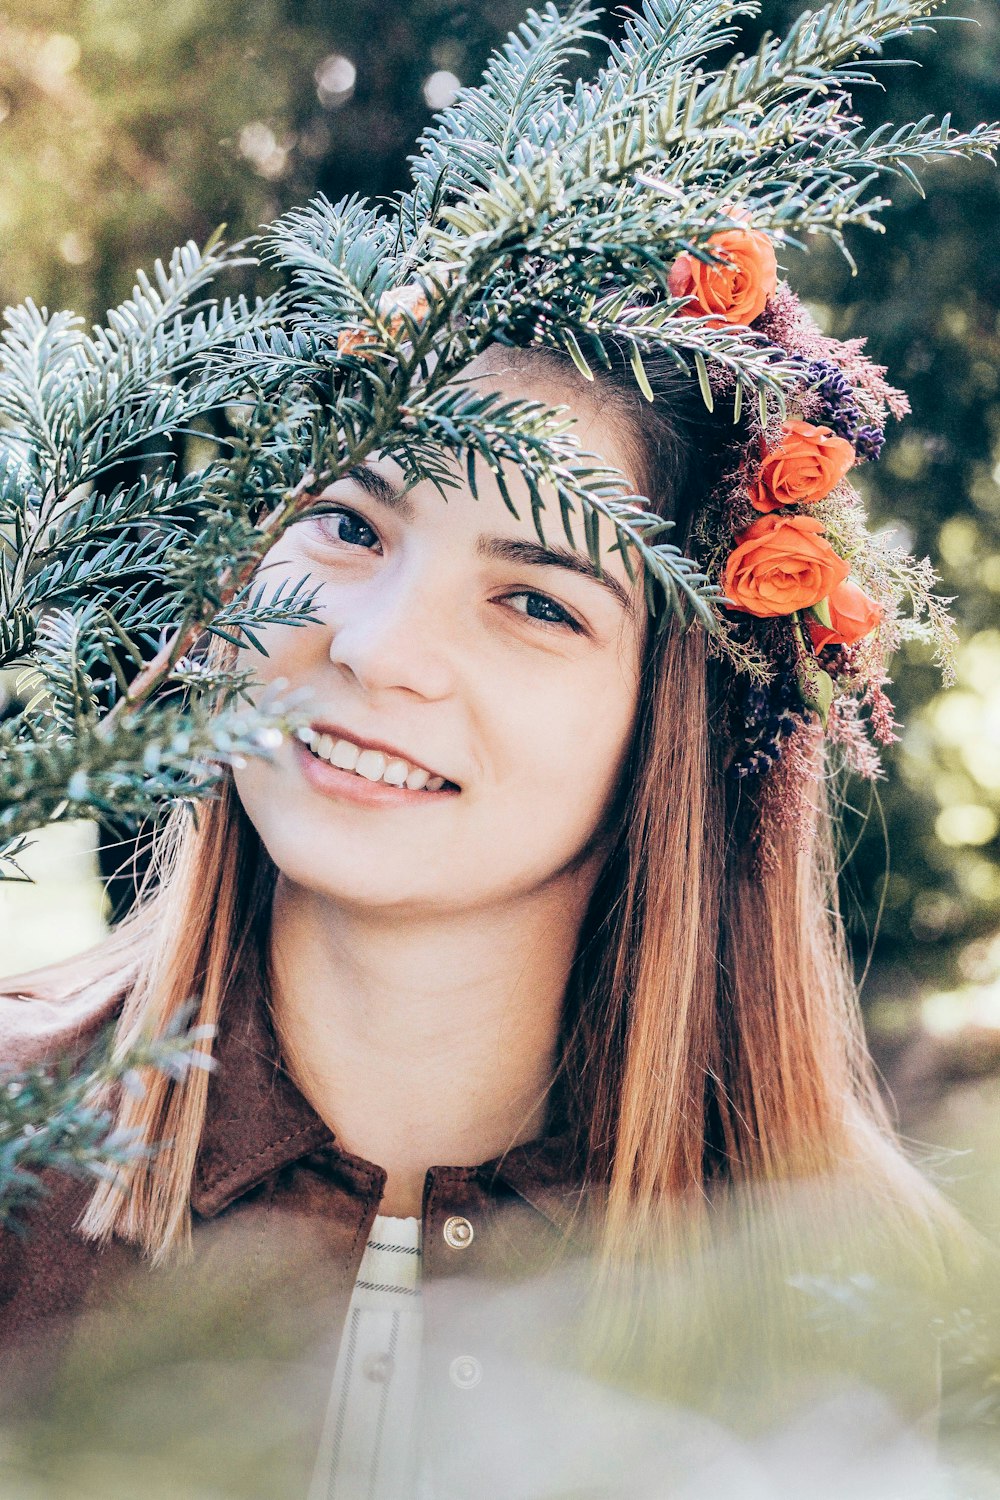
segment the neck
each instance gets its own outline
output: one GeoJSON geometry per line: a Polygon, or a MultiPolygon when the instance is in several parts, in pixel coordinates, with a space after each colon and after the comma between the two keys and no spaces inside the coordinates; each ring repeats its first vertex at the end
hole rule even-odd
{"type": "Polygon", "coordinates": [[[521,900],[482,911],[412,916],[348,908],[279,876],[273,904],[270,944],[273,1015],[286,1063],[299,1088],[345,1149],[386,1169],[388,1177],[381,1213],[420,1215],[426,1170],[435,1165],[477,1165],[543,1133],[565,991],[592,879],[578,874],[521,900]]]}

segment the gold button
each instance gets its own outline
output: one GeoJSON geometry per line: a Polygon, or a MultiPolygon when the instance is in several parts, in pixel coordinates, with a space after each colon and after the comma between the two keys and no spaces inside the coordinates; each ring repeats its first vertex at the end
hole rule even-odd
{"type": "Polygon", "coordinates": [[[471,1243],[474,1237],[474,1231],[472,1223],[463,1216],[453,1215],[446,1220],[443,1227],[443,1236],[446,1243],[451,1249],[464,1249],[471,1243]]]}
{"type": "Polygon", "coordinates": [[[471,1355],[461,1355],[453,1359],[449,1368],[449,1375],[453,1384],[460,1389],[470,1389],[478,1385],[482,1379],[483,1373],[482,1367],[478,1359],[471,1355]]]}

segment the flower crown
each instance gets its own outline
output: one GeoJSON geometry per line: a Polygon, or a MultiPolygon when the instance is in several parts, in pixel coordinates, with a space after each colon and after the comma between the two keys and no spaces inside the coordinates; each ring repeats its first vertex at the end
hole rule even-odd
{"type": "Polygon", "coordinates": [[[783,40],[766,33],[755,54],[714,62],[711,54],[739,36],[733,20],[759,12],[758,0],[711,0],[704,6],[653,0],[620,12],[624,27],[594,79],[569,86],[561,68],[595,39],[591,0],[531,10],[474,87],[464,88],[421,137],[410,190],[385,221],[354,198],[279,226],[278,253],[313,300],[298,326],[310,337],[329,329],[336,344],[334,379],[351,415],[373,409],[386,432],[401,415],[403,436],[393,449],[413,475],[434,472],[434,460],[414,461],[414,434],[467,452],[470,477],[480,456],[497,472],[501,455],[521,465],[540,537],[541,481],[554,486],[567,539],[575,513],[596,568],[600,514],[612,523],[625,566],[640,555],[646,599],[658,623],[704,624],[711,652],[730,666],[723,735],[729,776],[773,786],[782,767],[796,786],[824,773],[815,747],[824,734],[850,768],[870,778],[881,774],[879,749],[897,738],[886,663],[904,638],[930,642],[948,681],[956,634],[929,559],[916,560],[869,527],[852,472],[881,455],[888,418],[905,416],[910,404],[863,351],[865,340],[827,338],[779,275],[775,248],[821,234],[844,250],[844,227],[881,228],[872,184],[893,175],[915,181],[914,164],[944,157],[994,157],[1000,125],[913,124],[867,131],[853,109],[850,88],[877,82],[859,60],[925,24],[940,0],[837,0],[798,16],[783,40]],[[723,405],[742,446],[737,463],[699,503],[683,555],[642,497],[623,495],[591,454],[578,469],[560,430],[529,410],[494,423],[494,412],[409,394],[434,353],[434,389],[492,341],[560,350],[591,380],[612,343],[628,355],[639,390],[654,400],[642,355],[665,355],[699,386],[707,410],[723,405]]]}
{"type": "Polygon", "coordinates": [[[744,223],[708,238],[709,261],[682,253],[669,272],[670,291],[687,299],[680,312],[753,329],[784,354],[796,373],[786,389],[786,414],[761,425],[736,472],[730,475],[696,529],[707,568],[723,586],[721,648],[744,677],[731,709],[732,775],[743,779],[769,772],[800,734],[818,721],[852,770],[872,779],[882,773],[877,748],[897,739],[892,703],[886,693],[888,657],[906,634],[935,640],[938,661],[949,679],[955,638],[947,601],[932,594],[935,574],[928,559],[918,562],[867,527],[863,498],[848,480],[853,470],[880,457],[889,416],[901,419],[910,409],[908,398],[885,381],[886,370],[863,355],[864,339],[842,341],[824,335],[788,285],[779,281],[775,251],[768,237],[744,223]]]}
{"type": "MultiPolygon", "coordinates": [[[[898,739],[892,704],[886,692],[888,658],[906,635],[934,641],[937,659],[949,681],[955,638],[948,603],[931,592],[937,579],[928,558],[920,563],[867,528],[863,499],[847,478],[856,467],[880,458],[888,417],[902,418],[911,409],[906,395],[885,382],[885,370],[863,354],[864,338],[841,341],[825,335],[788,285],[779,280],[775,249],[768,236],[751,228],[744,213],[734,213],[734,226],[708,237],[702,254],[681,253],[669,270],[668,289],[679,302],[675,315],[696,317],[711,328],[749,329],[769,342],[793,372],[783,417],[759,423],[737,469],[730,473],[695,522],[696,556],[718,588],[719,624],[710,649],[730,662],[737,685],[729,705],[730,776],[740,779],[764,776],[785,757],[801,772],[810,763],[804,744],[819,724],[851,770],[873,780],[883,774],[877,748],[898,739]]],[[[377,310],[390,338],[405,338],[432,310],[425,285],[414,282],[383,293],[377,310]]],[[[349,328],[337,335],[337,352],[358,357],[379,342],[364,328],[349,328]]],[[[701,376],[709,402],[740,389],[723,366],[701,376]]]]}

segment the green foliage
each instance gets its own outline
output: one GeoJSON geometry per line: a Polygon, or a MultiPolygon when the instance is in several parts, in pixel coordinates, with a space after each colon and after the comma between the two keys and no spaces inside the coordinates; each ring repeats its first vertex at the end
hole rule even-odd
{"type": "Polygon", "coordinates": [[[215,1064],[197,1044],[213,1035],[212,1027],[201,1026],[185,1029],[191,1007],[181,1010],[161,1037],[141,1043],[124,1056],[113,1056],[110,1034],[100,1040],[87,1057],[75,1064],[67,1057],[50,1066],[33,1068],[17,1074],[0,1073],[0,1229],[23,1231],[23,1215],[49,1191],[43,1173],[53,1171],[113,1180],[119,1169],[152,1150],[137,1139],[135,1133],[116,1127],[107,1092],[114,1085],[138,1096],[143,1090],[142,1070],[153,1068],[183,1082],[192,1068],[210,1069],[215,1064]]]}
{"type": "MultiPolygon", "coordinates": [[[[221,356],[276,316],[273,302],[212,301],[203,292],[220,269],[246,262],[212,242],[201,252],[192,243],[175,251],[167,268],[157,262],[152,281],[141,273],[132,296],[88,335],[71,314],[50,314],[30,303],[9,310],[0,356],[0,411],[3,463],[0,479],[0,590],[5,626],[0,667],[23,667],[18,681],[33,694],[18,714],[0,724],[1,828],[0,873],[28,829],[90,807],[127,827],[183,796],[205,795],[218,780],[198,763],[197,754],[258,753],[287,710],[273,698],[249,715],[234,713],[231,700],[247,687],[245,672],[217,681],[184,655],[202,624],[221,633],[241,626],[250,599],[245,584],[229,585],[234,571],[249,572],[267,545],[248,517],[248,467],[222,460],[177,480],[170,441],[200,419],[246,394],[245,378],[221,356]],[[174,686],[136,720],[135,712],[161,683],[174,686]],[[129,461],[145,466],[133,482],[114,482],[129,461]],[[147,686],[142,675],[151,659],[158,663],[147,686]],[[186,712],[175,700],[179,689],[189,692],[186,712]]],[[[307,617],[313,596],[299,589],[252,612],[256,623],[307,617]]]]}

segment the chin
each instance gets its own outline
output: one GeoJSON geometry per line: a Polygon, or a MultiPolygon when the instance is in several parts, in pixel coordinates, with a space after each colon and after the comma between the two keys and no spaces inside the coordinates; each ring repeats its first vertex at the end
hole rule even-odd
{"type": "Polygon", "coordinates": [[[344,909],[359,913],[380,911],[438,911],[462,904],[462,884],[453,872],[441,880],[429,879],[425,857],[422,876],[415,875],[415,861],[401,860],[395,866],[371,848],[346,850],[332,847],[330,842],[320,847],[303,848],[301,844],[290,850],[282,842],[268,851],[282,878],[290,884],[344,909]]]}

